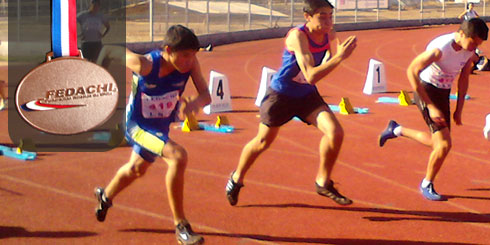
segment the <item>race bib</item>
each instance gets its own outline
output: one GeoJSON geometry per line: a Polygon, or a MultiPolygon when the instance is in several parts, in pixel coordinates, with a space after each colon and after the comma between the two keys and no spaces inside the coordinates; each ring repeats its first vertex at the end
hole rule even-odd
{"type": "Polygon", "coordinates": [[[169,117],[175,108],[178,102],[179,98],[179,93],[176,89],[176,91],[172,91],[167,93],[163,95],[156,96],[152,96],[142,93],[141,99],[142,105],[142,113],[143,117],[148,119],[159,118],[165,118],[169,117]]]}
{"type": "Polygon", "coordinates": [[[447,89],[447,88],[451,88],[452,83],[454,80],[456,76],[455,74],[451,74],[445,73],[438,71],[437,71],[433,73],[433,75],[431,81],[436,87],[447,89]]]}

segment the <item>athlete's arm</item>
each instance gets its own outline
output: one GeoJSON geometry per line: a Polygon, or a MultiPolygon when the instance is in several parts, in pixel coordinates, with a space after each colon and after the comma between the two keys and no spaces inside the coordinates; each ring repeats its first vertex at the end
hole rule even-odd
{"type": "Polygon", "coordinates": [[[304,33],[298,30],[293,30],[286,39],[286,45],[288,49],[294,52],[298,64],[307,82],[314,85],[333,70],[341,61],[349,57],[356,46],[356,36],[351,36],[342,43],[337,45],[335,54],[327,62],[323,63],[318,66],[314,67],[314,59],[309,49],[308,39],[304,33]]]}
{"type": "Polygon", "coordinates": [[[109,31],[111,27],[109,22],[108,20],[104,20],[103,23],[104,27],[105,25],[105,30],[103,34],[102,33],[102,37],[105,37],[109,31]]]}
{"type": "Polygon", "coordinates": [[[473,69],[474,61],[475,63],[478,59],[477,55],[472,55],[472,56],[467,62],[463,68],[460,74],[458,81],[458,89],[457,93],[458,95],[456,108],[453,117],[456,124],[457,125],[462,125],[462,112],[465,100],[465,96],[467,92],[469,83],[469,77],[473,69]]]}
{"type": "Polygon", "coordinates": [[[185,98],[181,106],[182,113],[185,115],[189,115],[191,113],[198,113],[199,109],[211,103],[211,97],[208,90],[207,83],[201,71],[200,64],[195,57],[194,65],[191,71],[191,77],[194,85],[198,93],[198,96],[193,98],[185,98]]]}
{"type": "Polygon", "coordinates": [[[338,41],[336,32],[333,28],[332,30],[328,36],[329,38],[330,48],[325,55],[324,60],[323,58],[322,63],[325,63],[337,53],[337,49],[338,41]]]}
{"type": "Polygon", "coordinates": [[[458,14],[458,18],[462,20],[464,17],[467,11],[465,9],[459,16],[458,14]]]}
{"type": "Polygon", "coordinates": [[[420,81],[419,74],[426,68],[433,63],[441,59],[442,55],[441,50],[437,49],[427,50],[420,54],[412,61],[407,70],[407,76],[411,86],[412,86],[413,90],[417,92],[420,97],[426,104],[429,110],[430,116],[434,122],[439,123],[446,123],[441,111],[436,108],[422,86],[420,81]]]}
{"type": "Polygon", "coordinates": [[[130,69],[137,74],[144,76],[148,75],[151,72],[153,64],[152,59],[150,55],[143,55],[137,54],[133,52],[126,48],[126,66],[130,69]]]}
{"type": "Polygon", "coordinates": [[[124,47],[120,46],[110,45],[104,45],[100,52],[96,63],[106,68],[108,68],[111,62],[116,61],[121,63],[123,59],[126,59],[126,66],[134,72],[138,74],[143,76],[148,75],[151,71],[152,67],[152,63],[151,56],[148,56],[137,54],[124,47]]]}

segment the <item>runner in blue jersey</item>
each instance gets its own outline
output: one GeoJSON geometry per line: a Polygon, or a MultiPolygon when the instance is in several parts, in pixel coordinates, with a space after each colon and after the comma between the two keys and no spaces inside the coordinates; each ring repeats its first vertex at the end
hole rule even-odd
{"type": "MultiPolygon", "coordinates": [[[[183,114],[188,115],[196,112],[202,107],[211,102],[211,98],[207,88],[207,84],[201,72],[199,63],[195,55],[199,47],[199,41],[192,31],[180,25],[168,28],[162,50],[156,50],[144,55],[138,55],[126,49],[126,66],[137,75],[132,84],[132,91],[127,108],[126,137],[133,146],[133,150],[129,161],[119,169],[114,177],[105,188],[96,188],[95,192],[98,202],[95,215],[100,222],[104,221],[108,210],[117,194],[128,186],[135,180],[143,175],[151,164],[158,157],[162,157],[167,163],[166,184],[168,197],[176,228],[176,239],[183,244],[202,244],[204,239],[193,231],[184,214],[183,202],[184,173],[187,162],[187,154],[184,148],[169,138],[169,125],[176,117],[180,103],[183,114]],[[181,99],[187,81],[190,76],[199,95],[192,99],[181,99]]],[[[103,50],[102,63],[107,65],[104,56],[110,56],[111,51],[103,50]]]]}
{"type": "Polygon", "coordinates": [[[352,204],[351,200],[343,196],[334,188],[334,184],[330,177],[343,140],[343,130],[337,119],[319,94],[315,85],[351,54],[356,46],[356,36],[351,36],[342,43],[336,41],[334,46],[332,41],[336,39],[332,19],[333,7],[327,0],[305,0],[303,9],[306,22],[303,26],[293,28],[286,37],[282,65],[278,72],[273,78],[260,107],[261,122],[259,126],[258,134],[243,148],[237,168],[232,173],[226,185],[226,195],[231,205],[236,205],[240,189],[243,185],[245,175],[259,155],[269,147],[278,134],[280,127],[296,116],[306,123],[311,124],[318,128],[323,134],[320,144],[320,163],[315,182],[316,190],[318,194],[329,197],[339,204],[344,205],[352,204]],[[327,60],[327,53],[330,49],[331,58],[327,60]]]}

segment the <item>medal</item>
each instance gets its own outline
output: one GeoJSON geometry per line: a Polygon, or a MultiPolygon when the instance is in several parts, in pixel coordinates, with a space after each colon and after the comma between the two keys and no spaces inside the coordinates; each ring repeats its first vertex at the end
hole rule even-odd
{"type": "Polygon", "coordinates": [[[114,78],[103,68],[84,59],[77,47],[76,14],[76,0],[52,0],[52,51],[46,55],[46,61],[23,77],[16,90],[15,97],[16,108],[20,115],[29,125],[43,132],[62,135],[70,135],[85,132],[95,128],[109,119],[115,111],[118,98],[118,89],[114,78]]]}

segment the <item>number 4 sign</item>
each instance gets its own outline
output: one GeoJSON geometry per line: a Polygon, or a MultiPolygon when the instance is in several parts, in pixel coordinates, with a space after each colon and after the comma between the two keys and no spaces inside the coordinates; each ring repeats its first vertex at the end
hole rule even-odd
{"type": "Polygon", "coordinates": [[[212,101],[210,105],[205,106],[203,110],[205,114],[209,114],[219,112],[231,111],[232,109],[231,102],[231,98],[228,79],[224,74],[219,73],[215,71],[210,71],[209,89],[209,93],[210,91],[212,101]]]}
{"type": "Polygon", "coordinates": [[[363,93],[367,94],[387,92],[386,77],[384,65],[383,63],[374,59],[370,59],[368,71],[363,92],[363,93]]]}

